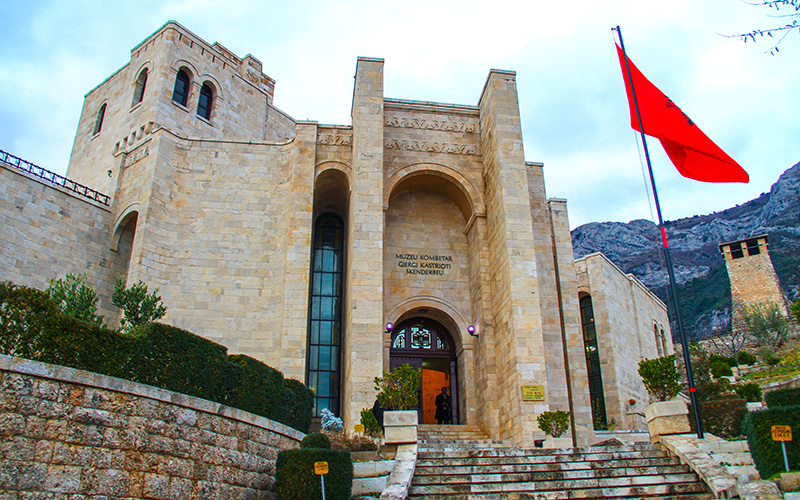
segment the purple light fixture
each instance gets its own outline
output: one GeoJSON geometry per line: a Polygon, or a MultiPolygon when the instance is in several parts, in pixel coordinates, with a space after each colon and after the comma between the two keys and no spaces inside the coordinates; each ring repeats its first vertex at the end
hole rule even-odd
{"type": "Polygon", "coordinates": [[[469,325],[467,329],[468,332],[471,336],[478,337],[479,335],[475,333],[476,329],[474,325],[469,325]]]}
{"type": "Polygon", "coordinates": [[[386,332],[390,332],[393,330],[394,326],[392,322],[387,322],[385,326],[386,332]]]}

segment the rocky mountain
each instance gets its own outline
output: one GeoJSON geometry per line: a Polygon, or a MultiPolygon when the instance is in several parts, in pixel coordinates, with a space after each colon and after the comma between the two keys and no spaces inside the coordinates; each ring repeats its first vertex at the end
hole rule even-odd
{"type": "MultiPolygon", "coordinates": [[[[718,249],[718,244],[768,233],[770,254],[786,296],[793,301],[797,298],[800,287],[800,162],[784,172],[768,192],[744,204],[720,212],[665,222],[679,289],[682,315],[689,335],[702,335],[710,331],[726,328],[730,322],[730,285],[722,256],[718,249]]],[[[668,277],[661,250],[660,236],[656,224],[647,220],[635,220],[628,223],[610,222],[584,224],[571,231],[575,258],[595,252],[602,252],[624,271],[633,274],[664,301],[668,277]]]]}

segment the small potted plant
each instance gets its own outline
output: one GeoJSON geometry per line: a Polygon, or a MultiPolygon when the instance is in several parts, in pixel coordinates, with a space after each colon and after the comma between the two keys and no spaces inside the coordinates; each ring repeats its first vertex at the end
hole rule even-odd
{"type": "Polygon", "coordinates": [[[645,415],[652,443],[658,442],[661,435],[681,434],[690,432],[688,417],[688,408],[682,400],[671,401],[679,393],[682,387],[675,363],[675,354],[649,360],[640,360],[638,372],[648,392],[655,401],[645,408],[645,415]]]}
{"type": "Polygon", "coordinates": [[[569,436],[565,437],[561,437],[569,428],[570,413],[568,411],[559,410],[555,411],[545,411],[537,417],[538,427],[548,435],[543,444],[543,448],[568,448],[573,446],[572,438],[569,436]]]}
{"type": "Polygon", "coordinates": [[[378,403],[386,410],[384,414],[384,435],[386,444],[397,443],[411,443],[417,441],[417,428],[418,416],[416,411],[411,409],[418,403],[418,391],[421,378],[421,370],[415,369],[408,364],[404,364],[394,370],[374,379],[378,403]]]}

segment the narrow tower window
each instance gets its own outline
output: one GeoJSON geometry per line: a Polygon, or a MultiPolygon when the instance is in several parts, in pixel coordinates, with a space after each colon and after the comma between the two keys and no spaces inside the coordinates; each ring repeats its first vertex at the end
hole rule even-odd
{"type": "Polygon", "coordinates": [[[190,82],[188,74],[182,69],[178,71],[175,82],[172,99],[176,103],[186,106],[188,97],[190,82]]]}
{"type": "Polygon", "coordinates": [[[140,73],[138,77],[135,85],[132,106],[133,106],[142,102],[145,90],[148,74],[148,69],[144,68],[140,73]]]}
{"type": "Polygon", "coordinates": [[[95,123],[93,131],[93,136],[101,132],[102,126],[107,105],[104,102],[99,109],[97,114],[95,123]]]}
{"type": "Polygon", "coordinates": [[[580,306],[586,361],[589,383],[591,405],[594,429],[600,430],[607,429],[607,421],[600,361],[593,309],[591,296],[587,295],[580,299],[580,306]]]}
{"type": "Polygon", "coordinates": [[[308,386],[313,389],[315,396],[313,412],[318,416],[323,408],[327,408],[338,415],[340,411],[340,403],[341,371],[340,366],[342,338],[342,316],[343,238],[343,221],[333,214],[326,214],[319,217],[315,225],[312,256],[311,299],[309,314],[307,373],[308,386]]]}
{"type": "Polygon", "coordinates": [[[204,83],[201,89],[198,104],[197,114],[206,120],[210,120],[213,97],[213,93],[211,88],[208,83],[204,83]]]}

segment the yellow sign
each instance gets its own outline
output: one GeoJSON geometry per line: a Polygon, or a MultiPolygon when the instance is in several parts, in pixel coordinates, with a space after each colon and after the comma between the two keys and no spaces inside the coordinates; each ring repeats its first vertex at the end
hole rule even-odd
{"type": "Polygon", "coordinates": [[[318,475],[324,475],[328,474],[328,463],[326,462],[315,462],[314,465],[315,474],[318,475]]]}
{"type": "Polygon", "coordinates": [[[365,426],[361,424],[355,424],[354,427],[354,432],[357,433],[364,433],[365,431],[365,426]]]}
{"type": "Polygon", "coordinates": [[[787,425],[775,425],[771,427],[772,437],[773,441],[792,441],[791,427],[787,425]]]}
{"type": "Polygon", "coordinates": [[[544,401],[544,390],[542,385],[522,385],[522,401],[544,401]]]}

